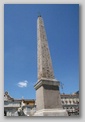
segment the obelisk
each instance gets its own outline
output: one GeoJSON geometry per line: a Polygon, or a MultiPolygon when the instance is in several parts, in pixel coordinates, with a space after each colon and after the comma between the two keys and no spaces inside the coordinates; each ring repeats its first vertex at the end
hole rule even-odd
{"type": "Polygon", "coordinates": [[[53,70],[51,58],[49,48],[46,34],[43,20],[41,16],[42,15],[39,15],[37,21],[37,60],[38,64],[37,62],[38,74],[38,80],[34,87],[36,90],[36,109],[37,109],[35,114],[33,115],[36,116],[67,116],[67,112],[62,107],[60,94],[59,90],[59,86],[60,82],[55,79],[53,70]]]}

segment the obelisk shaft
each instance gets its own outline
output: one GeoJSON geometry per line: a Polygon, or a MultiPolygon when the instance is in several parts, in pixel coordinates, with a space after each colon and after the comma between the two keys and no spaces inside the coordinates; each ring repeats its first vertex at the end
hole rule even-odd
{"type": "Polygon", "coordinates": [[[42,17],[40,17],[42,16],[38,17],[37,22],[37,38],[38,42],[36,43],[38,43],[37,47],[38,47],[37,51],[38,59],[38,80],[42,79],[40,78],[54,79],[54,75],[53,70],[52,63],[50,55],[49,46],[48,45],[47,38],[44,26],[44,23],[42,17]]]}

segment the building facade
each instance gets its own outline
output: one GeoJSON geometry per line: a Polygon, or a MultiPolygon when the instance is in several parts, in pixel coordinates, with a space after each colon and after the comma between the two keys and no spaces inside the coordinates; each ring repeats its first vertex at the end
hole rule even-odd
{"type": "MultiPolygon", "coordinates": [[[[6,93],[5,91],[4,98],[4,116],[33,116],[36,111],[36,103],[34,99],[15,99],[11,97],[10,96],[7,91],[6,93]]],[[[73,94],[61,94],[61,100],[63,108],[64,109],[66,109],[68,113],[69,116],[78,115],[79,115],[79,92],[77,92],[73,94]]]]}
{"type": "Polygon", "coordinates": [[[35,108],[35,100],[33,99],[29,99],[31,100],[27,99],[23,100],[25,99],[15,99],[11,97],[10,96],[7,91],[6,93],[5,91],[4,98],[4,116],[32,116],[34,114],[36,106],[35,108]]]}
{"type": "Polygon", "coordinates": [[[63,108],[67,110],[69,116],[75,115],[79,115],[79,92],[75,92],[77,93],[69,94],[61,94],[61,100],[63,108]]]}

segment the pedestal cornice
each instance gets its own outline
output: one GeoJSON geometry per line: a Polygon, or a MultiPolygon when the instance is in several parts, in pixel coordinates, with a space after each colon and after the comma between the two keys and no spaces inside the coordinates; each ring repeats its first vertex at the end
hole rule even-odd
{"type": "Polygon", "coordinates": [[[43,78],[39,80],[38,81],[34,86],[34,87],[36,90],[40,87],[46,85],[51,86],[52,88],[52,86],[56,87],[60,85],[60,82],[55,79],[51,79],[43,78]]]}

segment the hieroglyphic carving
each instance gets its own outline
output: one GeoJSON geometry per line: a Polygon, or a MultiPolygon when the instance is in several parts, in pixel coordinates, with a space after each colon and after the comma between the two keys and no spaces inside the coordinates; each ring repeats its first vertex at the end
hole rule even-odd
{"type": "Polygon", "coordinates": [[[38,17],[37,22],[37,37],[38,43],[37,41],[37,46],[38,50],[37,48],[38,52],[37,50],[38,60],[38,79],[45,78],[47,78],[54,79],[54,75],[52,65],[51,56],[50,58],[50,53],[48,45],[47,38],[44,26],[44,23],[42,17],[40,17],[42,16],[38,17]]]}

